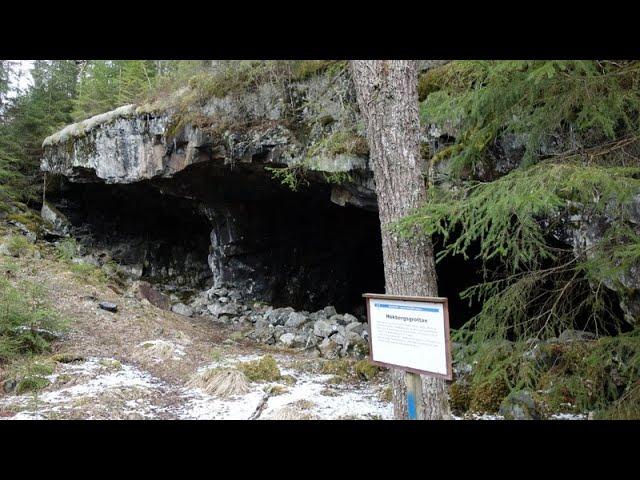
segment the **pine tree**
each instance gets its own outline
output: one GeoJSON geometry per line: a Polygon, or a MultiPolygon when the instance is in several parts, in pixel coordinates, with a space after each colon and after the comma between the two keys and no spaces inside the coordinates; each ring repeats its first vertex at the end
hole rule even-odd
{"type": "Polygon", "coordinates": [[[15,200],[27,202],[39,200],[41,186],[39,168],[39,163],[42,152],[41,145],[44,138],[71,121],[71,113],[76,92],[76,83],[77,67],[74,61],[61,60],[57,61],[34,61],[32,72],[33,84],[27,92],[14,98],[7,107],[0,129],[0,197],[0,201],[15,200]]]}

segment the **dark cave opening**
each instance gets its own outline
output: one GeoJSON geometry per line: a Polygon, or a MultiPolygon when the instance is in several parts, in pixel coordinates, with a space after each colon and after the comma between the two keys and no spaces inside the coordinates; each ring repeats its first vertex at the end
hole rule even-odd
{"type": "MultiPolygon", "coordinates": [[[[262,177],[239,170],[223,179],[204,170],[197,173],[189,172],[190,183],[177,178],[123,185],[110,185],[99,183],[66,183],[58,194],[49,199],[66,215],[75,227],[73,234],[80,242],[105,259],[111,258],[138,278],[150,281],[169,290],[180,290],[193,293],[215,286],[230,286],[243,292],[246,298],[264,301],[276,307],[291,306],[298,310],[313,311],[332,304],[339,311],[364,316],[362,293],[384,293],[385,287],[378,212],[349,206],[339,206],[331,202],[330,186],[317,184],[297,192],[270,183],[262,177]]],[[[436,264],[439,296],[448,297],[451,328],[458,329],[480,311],[481,304],[459,298],[462,291],[483,281],[481,261],[475,259],[480,245],[471,245],[468,258],[449,256],[436,264]]],[[[612,327],[623,317],[616,297],[612,292],[606,299],[615,322],[610,322],[612,327]]],[[[576,318],[575,327],[593,330],[587,319],[576,318]]],[[[436,254],[441,250],[441,239],[436,238],[433,243],[436,254]]]]}
{"type": "MultiPolygon", "coordinates": [[[[485,279],[483,275],[483,268],[492,273],[504,272],[503,260],[493,259],[483,267],[482,261],[477,258],[480,252],[480,244],[476,241],[469,245],[466,259],[461,255],[447,256],[436,264],[439,295],[448,298],[450,323],[451,328],[458,329],[482,310],[482,304],[475,298],[470,302],[461,298],[461,293],[468,288],[493,279],[502,278],[491,274],[485,279]]],[[[632,330],[630,324],[624,321],[624,315],[620,305],[620,299],[614,291],[607,288],[602,289],[590,284],[584,274],[576,277],[576,281],[571,286],[570,295],[563,300],[576,306],[593,295],[594,289],[600,292],[600,300],[603,305],[604,316],[600,315],[596,323],[591,315],[599,315],[588,308],[576,309],[576,314],[571,320],[572,328],[596,334],[612,335],[632,330]]],[[[564,251],[568,258],[572,258],[571,247],[549,236],[546,241],[559,251],[564,251]]],[[[534,303],[527,307],[522,305],[521,309],[527,308],[529,319],[539,315],[539,303],[534,303]]],[[[548,295],[559,286],[549,282],[536,286],[547,290],[548,295]]],[[[539,268],[549,269],[558,265],[557,260],[547,259],[539,268]]],[[[442,238],[436,237],[433,242],[436,255],[442,250],[442,238]]],[[[455,241],[460,232],[452,231],[449,241],[455,241]]],[[[575,273],[569,271],[565,281],[575,273]]],[[[510,340],[517,338],[510,333],[510,340]]]]}
{"type": "Polygon", "coordinates": [[[138,273],[140,278],[164,286],[194,291],[207,289],[212,286],[230,286],[240,289],[248,297],[278,306],[291,306],[298,310],[313,311],[332,304],[340,312],[364,313],[363,292],[384,292],[384,277],[379,224],[377,212],[330,203],[330,186],[314,186],[297,193],[254,180],[241,182],[234,174],[223,184],[211,176],[196,175],[197,181],[189,186],[176,181],[142,182],[126,185],[111,185],[95,183],[65,183],[60,192],[48,199],[63,212],[74,226],[74,236],[94,252],[104,252],[105,256],[138,273]],[[197,183],[208,179],[208,190],[197,183]]]}
{"type": "MultiPolygon", "coordinates": [[[[49,199],[66,215],[74,226],[74,237],[104,259],[111,258],[137,277],[170,289],[195,293],[214,286],[230,286],[243,292],[246,298],[264,301],[276,307],[291,306],[298,310],[313,311],[332,304],[339,311],[364,316],[363,292],[383,293],[385,289],[379,220],[376,211],[331,203],[331,186],[317,183],[294,193],[266,176],[238,168],[223,175],[206,165],[197,165],[171,179],[122,185],[64,182],[60,191],[49,199]]],[[[474,260],[480,245],[471,245],[467,260],[461,256],[449,256],[436,264],[439,296],[448,297],[451,328],[458,329],[480,311],[481,304],[459,298],[462,291],[483,281],[481,261],[474,260]]],[[[605,322],[613,327],[622,317],[617,297],[612,292],[605,297],[613,322],[605,322]]],[[[575,318],[575,328],[593,329],[587,319],[575,318]]],[[[436,254],[441,250],[441,239],[436,238],[433,243],[436,254]]]]}
{"type": "Polygon", "coordinates": [[[211,282],[212,275],[206,260],[208,254],[209,222],[192,201],[163,195],[150,185],[145,183],[126,185],[109,185],[93,183],[70,184],[66,182],[59,195],[50,199],[67,217],[74,227],[73,234],[80,243],[98,255],[116,262],[146,280],[191,289],[201,289],[211,282]]]}
{"type": "MultiPolygon", "coordinates": [[[[439,297],[448,297],[449,321],[451,329],[457,329],[461,327],[481,310],[481,306],[476,302],[470,302],[461,298],[461,292],[470,287],[482,282],[482,266],[480,262],[474,259],[474,255],[470,255],[467,259],[460,255],[446,257],[436,264],[439,297]]],[[[438,238],[434,243],[434,250],[436,255],[440,251],[438,238]]]]}

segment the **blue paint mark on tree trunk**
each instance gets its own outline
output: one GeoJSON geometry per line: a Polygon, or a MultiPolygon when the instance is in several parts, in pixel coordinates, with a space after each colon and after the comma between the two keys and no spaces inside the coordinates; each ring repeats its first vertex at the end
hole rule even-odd
{"type": "Polygon", "coordinates": [[[417,415],[415,397],[413,393],[408,391],[407,398],[408,412],[408,416],[410,420],[417,420],[417,415]]]}

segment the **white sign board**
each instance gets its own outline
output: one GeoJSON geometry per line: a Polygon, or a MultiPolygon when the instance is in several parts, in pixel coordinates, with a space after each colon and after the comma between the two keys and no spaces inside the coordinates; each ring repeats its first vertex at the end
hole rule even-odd
{"type": "Polygon", "coordinates": [[[402,297],[387,295],[365,294],[369,322],[370,360],[375,364],[399,368],[407,371],[451,380],[451,365],[448,310],[447,298],[410,297],[402,297]]]}

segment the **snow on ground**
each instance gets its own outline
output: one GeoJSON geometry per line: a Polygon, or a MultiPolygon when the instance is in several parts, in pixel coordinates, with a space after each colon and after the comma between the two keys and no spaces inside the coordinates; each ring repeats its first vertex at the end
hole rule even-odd
{"type": "Polygon", "coordinates": [[[0,407],[16,407],[24,409],[12,418],[17,419],[54,418],[60,415],[74,411],[87,411],[87,418],[93,418],[90,411],[100,403],[117,405],[119,402],[127,408],[120,408],[118,419],[130,415],[152,418],[156,410],[155,405],[137,401],[153,392],[160,391],[167,386],[149,374],[129,365],[122,365],[118,360],[90,357],[85,362],[64,364],[59,372],[47,377],[55,386],[61,383],[61,379],[70,379],[71,386],[61,385],[61,388],[36,394],[27,394],[7,397],[0,399],[0,407]]]}
{"type": "MultiPolygon", "coordinates": [[[[278,418],[278,412],[285,408],[293,409],[300,414],[297,418],[340,419],[392,419],[392,404],[379,401],[380,385],[366,383],[333,386],[330,390],[325,382],[332,375],[317,375],[302,373],[286,368],[281,368],[283,375],[291,375],[297,379],[294,385],[286,385],[282,382],[258,383],[251,384],[251,391],[244,395],[222,400],[198,390],[169,384],[132,365],[124,365],[113,359],[91,357],[80,363],[61,364],[58,372],[48,377],[53,384],[50,389],[39,394],[10,395],[0,399],[0,407],[17,412],[11,419],[76,418],[221,419],[249,419],[263,401],[266,391],[274,385],[279,385],[283,393],[269,397],[259,419],[278,418]]],[[[259,358],[259,355],[248,355],[217,362],[213,366],[230,365],[259,358]]],[[[213,367],[209,364],[199,370],[213,367]]]]}
{"type": "Polygon", "coordinates": [[[558,413],[557,414],[553,414],[550,418],[554,420],[585,420],[589,417],[585,414],[583,414],[577,413],[579,414],[567,413],[558,413]]]}

